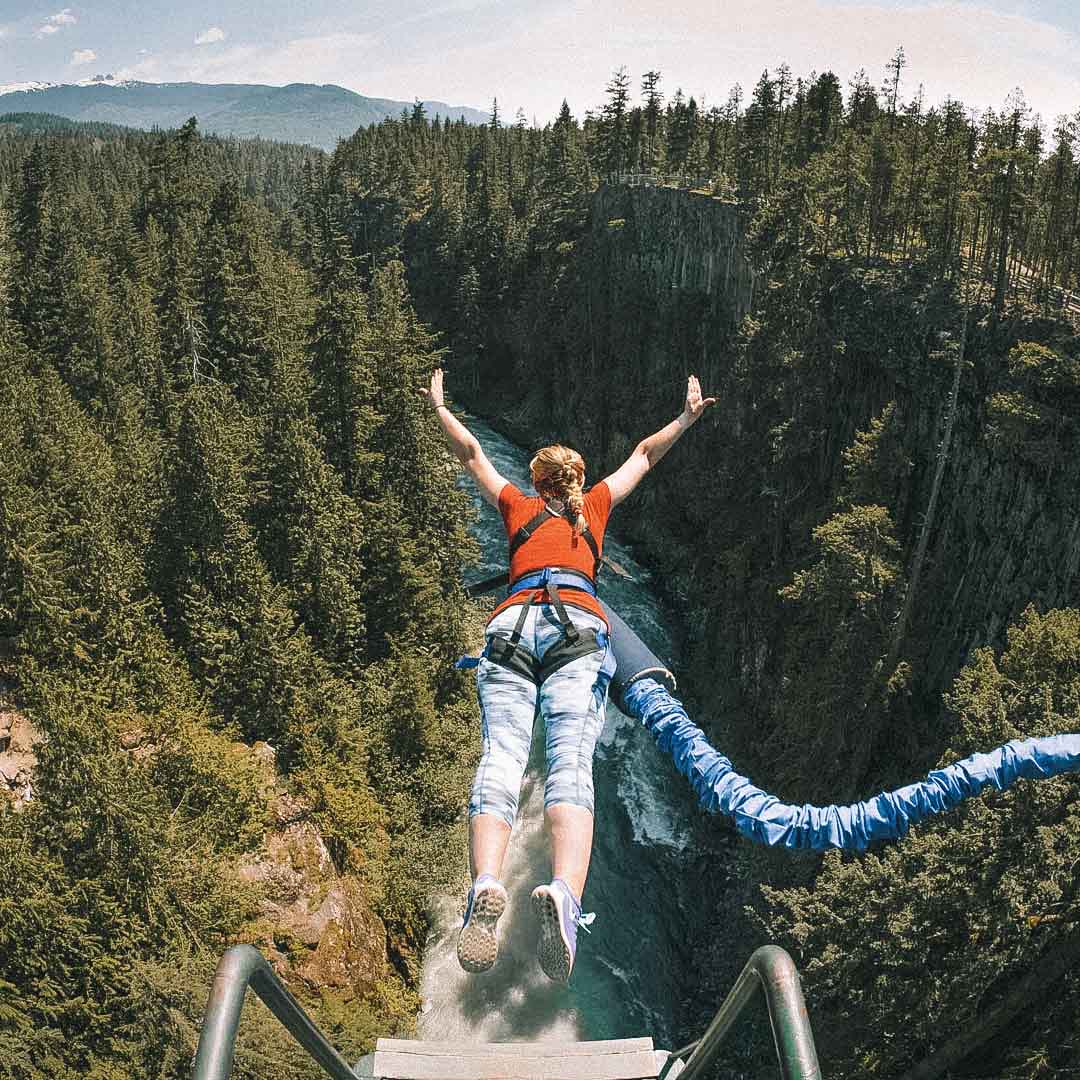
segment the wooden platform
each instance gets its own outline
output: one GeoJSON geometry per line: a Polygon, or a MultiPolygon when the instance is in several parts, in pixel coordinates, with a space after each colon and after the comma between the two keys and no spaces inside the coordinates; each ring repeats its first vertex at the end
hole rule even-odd
{"type": "MultiPolygon", "coordinates": [[[[655,1051],[651,1037],[569,1043],[442,1043],[379,1038],[374,1054],[368,1055],[356,1065],[356,1075],[393,1080],[655,1080],[668,1057],[668,1051],[655,1051]]],[[[678,1065],[668,1073],[673,1078],[678,1065]]]]}

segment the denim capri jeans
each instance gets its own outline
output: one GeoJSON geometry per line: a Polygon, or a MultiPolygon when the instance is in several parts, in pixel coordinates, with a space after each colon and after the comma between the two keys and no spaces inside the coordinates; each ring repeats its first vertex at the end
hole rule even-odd
{"type": "MultiPolygon", "coordinates": [[[[581,609],[569,608],[570,618],[579,629],[595,628],[601,649],[568,663],[550,675],[539,688],[529,679],[482,657],[477,668],[477,683],[482,719],[483,751],[472,790],[469,813],[497,815],[512,828],[529,753],[534,723],[538,710],[545,720],[547,770],[544,805],[569,804],[593,810],[592,757],[604,721],[608,688],[615,666],[606,625],[599,617],[581,609]]],[[[534,604],[528,609],[520,643],[541,658],[564,634],[552,604],[534,604]]],[[[499,613],[487,626],[487,637],[510,637],[521,611],[517,604],[499,613]]]]}

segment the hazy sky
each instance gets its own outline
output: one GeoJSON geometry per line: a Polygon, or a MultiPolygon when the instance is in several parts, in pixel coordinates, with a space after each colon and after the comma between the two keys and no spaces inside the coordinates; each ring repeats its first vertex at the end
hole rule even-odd
{"type": "Polygon", "coordinates": [[[879,84],[890,56],[901,43],[909,60],[901,92],[906,99],[923,83],[930,103],[952,95],[975,107],[998,106],[1016,85],[1046,121],[1080,109],[1080,2],[1067,0],[725,0],[397,0],[393,4],[334,0],[253,0],[247,3],[214,3],[198,0],[98,0],[61,7],[25,0],[0,0],[0,85],[20,81],[75,81],[101,72],[154,81],[337,83],[371,96],[410,100],[417,96],[486,108],[496,95],[505,118],[520,107],[542,124],[553,118],[564,96],[577,115],[599,103],[613,68],[626,65],[636,88],[644,71],[658,68],[669,96],[678,86],[710,104],[723,102],[735,81],[750,89],[764,70],[786,60],[796,75],[832,68],[844,83],[861,67],[879,84]]]}

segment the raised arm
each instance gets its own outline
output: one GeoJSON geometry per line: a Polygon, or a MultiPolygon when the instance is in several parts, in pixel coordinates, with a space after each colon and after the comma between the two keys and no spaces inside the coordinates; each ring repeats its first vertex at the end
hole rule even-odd
{"type": "Polygon", "coordinates": [[[484,499],[494,506],[498,506],[499,494],[507,482],[498,472],[484,453],[477,439],[451,412],[445,404],[443,386],[444,373],[441,368],[434,371],[429,388],[421,389],[421,393],[436,412],[452,451],[476,483],[484,499]]]}
{"type": "Polygon", "coordinates": [[[640,442],[626,461],[616,471],[606,478],[613,506],[621,502],[633,491],[644,476],[667,452],[689,427],[699,419],[707,407],[715,403],[715,398],[702,398],[700,384],[696,376],[691,375],[688,379],[684,410],[678,417],[663,428],[640,442]]]}

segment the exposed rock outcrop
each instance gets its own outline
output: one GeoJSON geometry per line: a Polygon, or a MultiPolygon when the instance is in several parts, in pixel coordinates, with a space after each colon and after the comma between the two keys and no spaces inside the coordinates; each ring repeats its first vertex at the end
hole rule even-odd
{"type": "MultiPolygon", "coordinates": [[[[255,944],[263,949],[280,975],[292,981],[299,979],[313,989],[330,988],[348,996],[361,996],[371,991],[387,972],[386,927],[371,907],[357,878],[339,873],[305,803],[283,791],[276,791],[271,800],[272,823],[259,849],[244,858],[238,868],[239,878],[258,887],[260,894],[260,919],[254,928],[255,944]]],[[[273,750],[262,742],[250,751],[272,776],[273,750]]]]}
{"type": "Polygon", "coordinates": [[[33,748],[42,738],[27,717],[16,710],[0,706],[0,794],[13,801],[17,809],[33,799],[32,773],[37,761],[33,748]]]}
{"type": "Polygon", "coordinates": [[[631,268],[653,296],[662,301],[673,290],[707,296],[712,312],[724,312],[736,324],[750,309],[754,294],[754,274],[744,254],[743,231],[739,205],[706,194],[663,187],[601,187],[594,197],[591,216],[594,241],[607,234],[612,256],[626,272],[631,268]]]}

